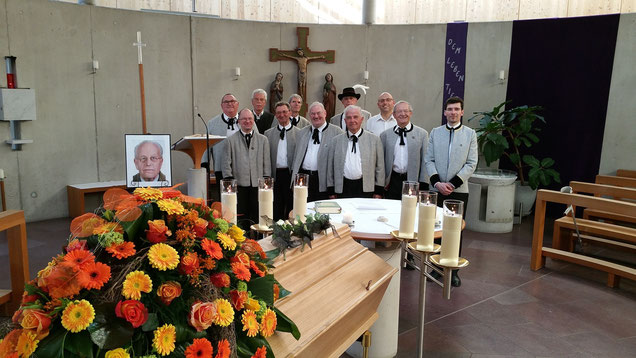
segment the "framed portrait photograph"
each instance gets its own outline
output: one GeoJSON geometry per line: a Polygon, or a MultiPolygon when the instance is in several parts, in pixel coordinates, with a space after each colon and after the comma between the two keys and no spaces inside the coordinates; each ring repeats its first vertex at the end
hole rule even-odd
{"type": "Polygon", "coordinates": [[[170,134],[154,134],[150,135],[136,134],[125,134],[126,170],[126,179],[127,187],[131,188],[144,187],[168,187],[172,185],[171,165],[170,138],[170,134]]]}

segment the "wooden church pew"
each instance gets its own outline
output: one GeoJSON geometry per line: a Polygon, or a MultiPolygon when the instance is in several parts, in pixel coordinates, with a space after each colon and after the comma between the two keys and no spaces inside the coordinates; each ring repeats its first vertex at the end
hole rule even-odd
{"type": "Polygon", "coordinates": [[[618,169],[617,172],[616,176],[621,177],[623,177],[636,178],[636,170],[618,169]]]}
{"type": "MultiPolygon", "coordinates": [[[[634,188],[619,187],[615,186],[574,181],[569,183],[573,190],[573,193],[581,193],[592,194],[596,197],[608,197],[612,199],[619,200],[636,201],[636,189],[634,188]]],[[[583,219],[596,220],[600,219],[610,223],[621,223],[636,224],[636,217],[627,215],[623,213],[619,213],[587,208],[583,211],[583,219]]]]}
{"type": "Polygon", "coordinates": [[[600,175],[596,175],[595,183],[599,184],[603,184],[616,186],[632,188],[636,188],[636,178],[622,177],[618,176],[600,175]]]}

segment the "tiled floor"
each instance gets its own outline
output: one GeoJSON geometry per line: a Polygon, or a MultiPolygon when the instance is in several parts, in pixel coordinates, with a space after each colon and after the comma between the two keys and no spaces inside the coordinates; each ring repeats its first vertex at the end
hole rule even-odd
{"type": "MultiPolygon", "coordinates": [[[[509,234],[488,234],[465,231],[462,255],[470,260],[470,266],[461,271],[462,287],[452,289],[450,302],[442,298],[441,288],[429,282],[427,288],[425,342],[425,357],[636,357],[636,283],[623,279],[620,289],[611,289],[605,286],[606,276],[596,271],[548,259],[546,268],[534,273],[529,267],[532,226],[532,218],[528,217],[509,234]]],[[[27,230],[31,276],[35,276],[61,248],[68,234],[69,219],[57,219],[28,224],[27,230]]],[[[401,280],[399,343],[398,357],[416,357],[417,348],[418,272],[402,270],[401,280]]],[[[7,246],[4,232],[0,235],[0,287],[9,287],[7,246]]]]}

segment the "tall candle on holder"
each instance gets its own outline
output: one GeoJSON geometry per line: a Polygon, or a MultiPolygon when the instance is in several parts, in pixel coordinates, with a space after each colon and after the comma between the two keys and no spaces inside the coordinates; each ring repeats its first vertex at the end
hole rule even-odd
{"type": "Polygon", "coordinates": [[[440,264],[450,266],[456,266],[458,263],[462,221],[463,209],[463,202],[458,200],[444,200],[443,205],[443,222],[440,258],[440,264]]]}
{"type": "Polygon", "coordinates": [[[419,191],[419,215],[418,226],[417,245],[417,249],[423,251],[432,251],[434,246],[434,233],[436,217],[437,201],[437,193],[430,191],[419,191]]]}
{"type": "Polygon", "coordinates": [[[308,186],[309,174],[296,174],[296,176],[294,179],[293,202],[293,220],[295,221],[297,216],[300,216],[300,219],[303,223],[306,219],[305,216],[307,209],[308,186]]]}
{"type": "Polygon", "coordinates": [[[269,226],[263,217],[263,215],[273,220],[273,194],[274,178],[268,177],[259,178],[258,186],[259,185],[258,197],[259,209],[259,227],[262,229],[268,229],[269,226]]]}
{"type": "Polygon", "coordinates": [[[238,188],[236,179],[222,179],[220,188],[221,192],[222,217],[231,223],[236,224],[237,222],[237,188],[238,188]]]}
{"type": "Polygon", "coordinates": [[[419,182],[413,181],[404,181],[402,191],[401,209],[399,231],[399,237],[407,238],[411,238],[413,237],[418,196],[419,182]]]}

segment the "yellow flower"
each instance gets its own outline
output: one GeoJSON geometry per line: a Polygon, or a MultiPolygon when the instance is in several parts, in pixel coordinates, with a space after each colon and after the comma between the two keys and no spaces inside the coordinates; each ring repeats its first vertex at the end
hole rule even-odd
{"type": "Polygon", "coordinates": [[[126,278],[123,284],[123,289],[122,293],[127,299],[131,299],[138,300],[141,298],[141,292],[149,293],[152,289],[152,282],[150,277],[142,271],[134,271],[127,274],[126,278]]]}
{"type": "Polygon", "coordinates": [[[30,357],[36,349],[39,342],[36,338],[36,333],[28,330],[24,330],[19,337],[16,346],[16,350],[20,358],[21,357],[30,357]]]}
{"type": "Polygon", "coordinates": [[[148,187],[146,188],[138,188],[134,190],[133,194],[134,194],[140,197],[144,200],[148,201],[153,200],[157,200],[162,199],[163,195],[162,191],[158,189],[148,187]]]}
{"type": "Polygon", "coordinates": [[[151,246],[148,252],[148,258],[152,267],[161,271],[170,270],[174,269],[178,266],[179,262],[179,256],[177,251],[169,245],[161,243],[159,243],[151,246]]]}
{"type": "Polygon", "coordinates": [[[93,306],[86,300],[75,300],[67,305],[62,314],[62,326],[71,332],[76,333],[85,329],[94,321],[95,313],[93,306]]]}
{"type": "Polygon", "coordinates": [[[160,210],[172,215],[175,214],[183,214],[185,211],[185,209],[180,202],[173,200],[163,199],[165,200],[161,200],[157,201],[157,204],[160,210]]]}
{"type": "Polygon", "coordinates": [[[233,322],[234,318],[234,311],[230,302],[222,298],[220,298],[213,301],[217,308],[217,314],[214,319],[214,323],[220,326],[228,326],[233,322]]]}
{"type": "Polygon", "coordinates": [[[175,348],[176,334],[176,330],[174,325],[166,324],[154,330],[153,346],[156,351],[161,355],[167,355],[171,353],[175,348]]]}
{"type": "Polygon", "coordinates": [[[276,328],[277,324],[277,320],[275,312],[268,308],[263,315],[261,321],[261,334],[263,337],[267,337],[271,336],[276,328]]]}
{"type": "Polygon", "coordinates": [[[239,227],[237,225],[233,225],[228,229],[228,233],[233,240],[238,243],[245,241],[244,231],[239,227]]]}
{"type": "Polygon", "coordinates": [[[252,298],[248,298],[244,305],[245,308],[256,312],[260,311],[260,305],[258,301],[252,298]]]}
{"type": "Polygon", "coordinates": [[[130,356],[127,352],[127,351],[122,348],[118,348],[116,349],[107,351],[105,355],[105,358],[130,358],[130,356]]]}
{"type": "Polygon", "coordinates": [[[243,325],[243,331],[247,331],[246,335],[249,337],[254,337],[259,331],[259,324],[257,320],[256,316],[254,312],[250,310],[245,310],[242,316],[241,321],[243,325]]]}
{"type": "Polygon", "coordinates": [[[234,250],[236,247],[236,242],[227,234],[221,233],[217,233],[217,238],[221,243],[226,250],[234,250]]]}

